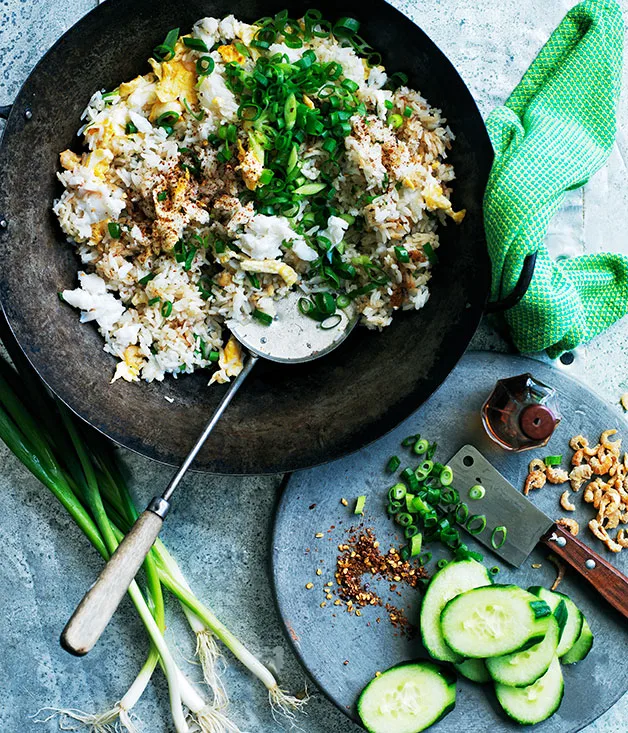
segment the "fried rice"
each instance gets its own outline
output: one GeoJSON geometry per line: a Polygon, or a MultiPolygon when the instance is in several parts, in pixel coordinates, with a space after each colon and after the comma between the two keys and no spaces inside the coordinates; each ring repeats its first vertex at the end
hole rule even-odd
{"type": "Polygon", "coordinates": [[[273,318],[276,301],[296,287],[314,310],[318,294],[330,293],[335,307],[352,300],[365,327],[379,330],[389,325],[396,310],[422,309],[429,297],[428,282],[439,244],[437,226],[462,220],[465,211],[454,212],[450,199],[454,168],[445,160],[454,137],[441,114],[417,92],[389,78],[384,67],[363,54],[344,34],[325,31],[326,25],[306,18],[287,26],[249,25],[232,17],[199,20],[187,36],[171,35],[172,48],[150,59],[151,71],[123,84],[111,92],[96,91],[85,110],[79,134],[85,146],[79,154],[68,149],[60,154],[62,194],[53,207],[64,233],[76,248],[82,264],[76,289],[62,291],[62,300],[81,311],[81,322],[95,322],[105,341],[104,349],[118,360],[113,379],[154,381],[204,368],[212,370],[211,382],[226,382],[242,369],[242,351],[229,332],[229,325],[262,315],[273,318]],[[276,100],[296,88],[295,104],[287,97],[283,110],[276,100]],[[299,28],[321,32],[303,32],[295,49],[299,28]],[[318,87],[320,74],[330,78],[318,87]]]}

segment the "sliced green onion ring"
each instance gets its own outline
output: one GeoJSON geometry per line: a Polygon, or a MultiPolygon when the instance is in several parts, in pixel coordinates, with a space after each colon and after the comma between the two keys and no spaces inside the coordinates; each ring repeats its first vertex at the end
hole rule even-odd
{"type": "Polygon", "coordinates": [[[472,535],[478,535],[485,529],[487,522],[485,515],[476,515],[478,514],[470,516],[466,524],[466,528],[468,532],[472,535]]]}
{"type": "Polygon", "coordinates": [[[504,544],[506,540],[507,536],[507,528],[503,525],[495,528],[491,535],[491,546],[496,550],[501,548],[504,544]],[[501,534],[501,537],[498,536],[501,534]]]}
{"type": "Polygon", "coordinates": [[[469,498],[472,500],[479,500],[484,497],[486,492],[485,488],[481,485],[477,484],[472,487],[469,491],[469,498]]]}

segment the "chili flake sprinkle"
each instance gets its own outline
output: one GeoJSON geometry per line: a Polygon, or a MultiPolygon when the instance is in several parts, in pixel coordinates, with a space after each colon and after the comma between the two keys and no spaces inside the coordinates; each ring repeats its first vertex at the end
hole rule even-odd
{"type": "Polygon", "coordinates": [[[341,602],[335,601],[333,605],[340,605],[344,602],[347,612],[360,616],[360,609],[369,606],[381,606],[386,609],[391,624],[404,635],[413,636],[416,630],[409,622],[403,610],[390,603],[385,603],[369,583],[369,579],[378,577],[392,584],[404,583],[414,589],[427,574],[424,568],[413,566],[409,562],[402,560],[396,548],[392,547],[384,554],[380,549],[380,544],[376,539],[372,528],[361,527],[349,529],[349,539],[338,547],[340,554],[337,559],[335,578],[337,585],[335,592],[341,602]]]}

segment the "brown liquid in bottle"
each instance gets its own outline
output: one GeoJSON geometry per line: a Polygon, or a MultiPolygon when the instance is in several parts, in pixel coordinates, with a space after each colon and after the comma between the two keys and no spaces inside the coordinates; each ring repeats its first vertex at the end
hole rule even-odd
{"type": "Polygon", "coordinates": [[[498,381],[492,393],[482,407],[482,421],[489,436],[503,448],[513,451],[521,451],[546,445],[561,419],[556,390],[536,380],[531,374],[527,373],[498,381]]]}

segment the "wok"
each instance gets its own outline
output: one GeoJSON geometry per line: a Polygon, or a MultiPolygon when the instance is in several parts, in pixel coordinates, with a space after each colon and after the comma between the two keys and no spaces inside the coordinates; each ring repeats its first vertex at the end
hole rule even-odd
{"type": "MultiPolygon", "coordinates": [[[[80,325],[77,312],[58,301],[57,292],[75,286],[79,260],[58,227],[50,206],[61,190],[55,178],[60,150],[81,147],[75,135],[81,113],[95,89],[110,89],[148,69],[147,58],[171,27],[187,32],[198,18],[209,15],[220,17],[231,13],[248,23],[284,8],[289,3],[257,0],[188,0],[184,3],[161,0],[109,0],[85,16],[59,40],[32,71],[11,109],[0,150],[2,185],[0,193],[0,301],[10,329],[30,363],[54,393],[88,423],[118,443],[151,458],[173,464],[180,463],[224,393],[224,385],[207,388],[208,374],[202,372],[150,384],[109,383],[116,360],[104,352],[102,339],[93,326],[80,325]]],[[[482,197],[493,155],[483,122],[471,94],[450,62],[420,29],[398,11],[382,1],[317,2],[317,6],[328,19],[349,15],[362,21],[361,34],[382,54],[387,70],[407,72],[410,86],[419,89],[431,104],[442,109],[457,138],[450,157],[457,173],[453,207],[468,210],[462,225],[441,227],[442,244],[427,306],[419,312],[398,314],[392,326],[380,333],[358,328],[341,348],[321,361],[297,366],[261,365],[199,456],[194,468],[219,473],[275,473],[313,466],[355,450],[392,429],[430,396],[458,362],[479,323],[487,298],[490,274],[481,214],[482,197]]],[[[310,3],[289,2],[291,16],[300,17],[310,3]]]]}

